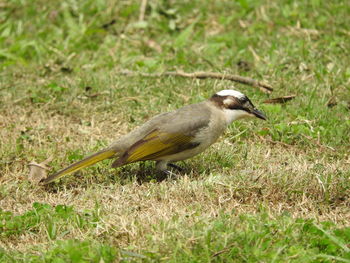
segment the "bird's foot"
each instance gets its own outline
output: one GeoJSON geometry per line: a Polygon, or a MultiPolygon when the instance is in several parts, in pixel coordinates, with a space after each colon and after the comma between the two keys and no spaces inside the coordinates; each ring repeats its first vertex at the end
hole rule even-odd
{"type": "Polygon", "coordinates": [[[174,173],[168,170],[165,170],[161,172],[163,173],[163,174],[169,177],[173,177],[171,176],[176,175],[174,173]]]}
{"type": "Polygon", "coordinates": [[[171,171],[167,170],[161,170],[163,171],[158,171],[157,173],[157,177],[156,177],[159,182],[166,180],[169,178],[171,178],[173,173],[171,171]]]}
{"type": "Polygon", "coordinates": [[[163,170],[163,172],[162,170],[158,179],[160,179],[162,181],[168,179],[172,179],[170,180],[177,179],[178,179],[178,175],[175,173],[169,170],[163,170]]]}
{"type": "Polygon", "coordinates": [[[172,163],[170,163],[166,164],[170,167],[175,169],[179,171],[180,172],[184,171],[183,170],[183,168],[177,165],[172,163]]]}
{"type": "Polygon", "coordinates": [[[166,168],[170,167],[175,169],[179,171],[182,171],[183,169],[175,164],[169,163],[166,161],[158,161],[156,164],[157,169],[159,172],[159,174],[158,179],[162,181],[162,180],[169,179],[177,179],[179,175],[178,176],[175,172],[168,169],[166,168]]]}

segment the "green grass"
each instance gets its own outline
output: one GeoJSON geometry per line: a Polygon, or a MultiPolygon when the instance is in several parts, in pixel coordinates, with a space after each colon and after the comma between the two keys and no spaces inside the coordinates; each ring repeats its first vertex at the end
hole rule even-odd
{"type": "MultiPolygon", "coordinates": [[[[167,236],[160,242],[149,234],[146,238],[145,247],[138,253],[133,252],[130,247],[126,250],[101,243],[91,238],[84,241],[69,239],[62,241],[60,237],[53,236],[47,231],[50,242],[47,248],[34,247],[35,253],[11,253],[1,250],[0,259],[15,262],[89,262],[113,262],[117,260],[139,260],[147,262],[155,261],[180,262],[225,262],[230,259],[234,262],[278,261],[323,262],[329,260],[338,260],[342,262],[350,262],[350,250],[347,245],[350,241],[350,228],[336,228],[335,224],[330,222],[317,223],[312,220],[294,219],[287,214],[272,219],[263,211],[258,215],[237,215],[234,210],[229,213],[220,213],[214,218],[199,221],[190,228],[186,227],[184,222],[175,216],[168,221],[160,222],[157,228],[167,231],[167,236]],[[182,232],[174,231],[173,225],[184,227],[182,232]]],[[[76,224],[78,214],[73,211],[71,207],[59,206],[53,208],[48,205],[35,203],[33,210],[27,212],[20,216],[13,217],[9,212],[2,212],[1,216],[3,236],[17,235],[24,231],[35,232],[40,224],[47,225],[47,216],[53,216],[56,225],[61,227],[61,232],[65,232],[65,226],[70,226],[76,224]],[[65,223],[59,219],[67,219],[65,223]]],[[[100,220],[93,221],[97,224],[103,224],[100,220]]],[[[80,222],[75,227],[82,227],[80,222]]]]}
{"type": "Polygon", "coordinates": [[[20,235],[27,232],[34,233],[43,232],[47,232],[47,237],[51,240],[64,237],[65,234],[69,233],[69,227],[83,229],[91,225],[97,224],[98,220],[97,215],[94,211],[92,212],[87,211],[82,215],[74,211],[72,206],[58,205],[54,208],[47,204],[34,203],[33,206],[34,209],[27,212],[22,215],[18,216],[13,215],[11,212],[0,211],[1,219],[2,223],[1,228],[1,237],[8,237],[14,235],[20,235]],[[58,231],[61,235],[58,236],[58,231]]]}
{"type": "Polygon", "coordinates": [[[0,4],[0,262],[100,262],[126,261],[187,262],[350,262],[349,245],[350,147],[350,92],[349,41],[350,7],[346,1],[253,1],[249,0],[231,1],[148,1],[144,22],[139,20],[140,1],[76,1],[12,0],[0,4]],[[108,161],[96,165],[44,188],[32,185],[26,179],[29,172],[27,164],[33,160],[40,162],[53,155],[52,172],[102,148],[156,114],[204,100],[217,91],[233,85],[249,96],[255,105],[266,113],[268,121],[239,121],[231,125],[221,140],[204,153],[180,164],[186,171],[176,180],[157,181],[152,163],[134,164],[118,169],[111,169],[108,161]],[[171,70],[227,72],[269,82],[275,90],[269,95],[251,87],[220,80],[198,80],[169,77],[153,78],[124,76],[117,73],[125,69],[139,72],[158,73],[171,70]],[[297,94],[295,99],[283,105],[263,104],[264,99],[297,94]]]}

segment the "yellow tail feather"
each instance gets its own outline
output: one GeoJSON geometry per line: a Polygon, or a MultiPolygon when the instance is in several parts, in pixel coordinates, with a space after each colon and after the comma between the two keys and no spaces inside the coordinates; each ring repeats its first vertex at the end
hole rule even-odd
{"type": "Polygon", "coordinates": [[[116,152],[112,150],[108,149],[110,150],[104,150],[87,157],[80,161],[76,162],[52,175],[42,181],[43,184],[47,184],[63,176],[68,174],[79,170],[92,165],[98,162],[106,159],[111,157],[116,154],[116,152]]]}

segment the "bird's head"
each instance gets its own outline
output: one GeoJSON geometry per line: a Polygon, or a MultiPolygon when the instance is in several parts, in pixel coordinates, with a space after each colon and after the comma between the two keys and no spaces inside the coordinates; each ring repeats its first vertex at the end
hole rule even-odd
{"type": "Polygon", "coordinates": [[[260,111],[256,108],[247,96],[238,91],[234,90],[221,90],[212,96],[209,100],[215,104],[215,106],[219,108],[224,111],[228,124],[235,120],[247,117],[256,117],[261,119],[266,120],[266,116],[260,111]]]}

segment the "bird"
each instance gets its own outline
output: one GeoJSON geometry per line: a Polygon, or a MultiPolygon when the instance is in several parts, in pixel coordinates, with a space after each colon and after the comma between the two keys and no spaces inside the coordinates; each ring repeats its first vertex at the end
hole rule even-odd
{"type": "Polygon", "coordinates": [[[157,170],[165,174],[171,174],[169,167],[181,169],[174,162],[181,161],[192,157],[202,152],[218,140],[220,136],[233,121],[248,117],[255,117],[263,120],[267,119],[264,113],[258,110],[247,96],[237,90],[231,89],[226,89],[218,92],[213,95],[207,100],[194,104],[187,105],[174,111],[159,114],[149,120],[142,125],[111,143],[108,147],[77,162],[49,176],[41,182],[46,185],[65,175],[72,173],[106,159],[115,159],[111,167],[120,167],[132,163],[143,161],[155,161],[157,170]]]}

